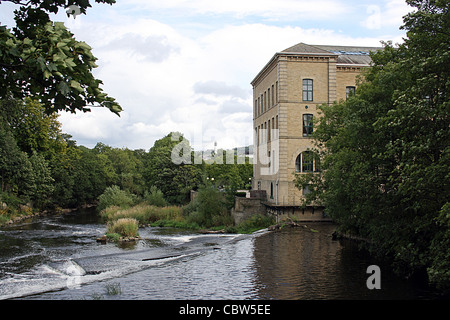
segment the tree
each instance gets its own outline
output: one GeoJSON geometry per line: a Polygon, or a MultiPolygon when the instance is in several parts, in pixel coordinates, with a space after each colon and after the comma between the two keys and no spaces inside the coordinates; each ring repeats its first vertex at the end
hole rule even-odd
{"type": "Polygon", "coordinates": [[[172,151],[178,149],[174,148],[181,143],[185,143],[183,150],[188,152],[186,160],[191,160],[191,149],[188,141],[182,137],[180,133],[171,133],[165,137],[156,141],[154,145],[147,154],[144,161],[144,171],[143,176],[146,182],[148,190],[153,186],[161,190],[165,198],[169,203],[182,204],[188,201],[190,190],[196,188],[200,183],[202,170],[200,165],[191,164],[194,161],[186,161],[189,163],[175,163],[172,158],[172,151]]]}
{"type": "Polygon", "coordinates": [[[203,226],[210,227],[216,225],[222,225],[224,219],[222,218],[227,216],[227,210],[225,201],[224,194],[220,192],[213,186],[206,184],[199,188],[197,195],[194,201],[194,204],[196,208],[195,212],[190,214],[190,219],[198,224],[203,226]]]}
{"type": "Polygon", "coordinates": [[[163,193],[158,189],[154,186],[150,187],[150,192],[146,191],[144,197],[148,204],[159,207],[163,207],[167,205],[166,201],[165,201],[163,193]]]}
{"type": "Polygon", "coordinates": [[[136,203],[136,196],[132,194],[125,190],[121,190],[118,186],[114,185],[113,186],[107,187],[103,193],[98,197],[99,201],[99,204],[97,208],[100,211],[107,208],[111,206],[118,206],[124,208],[128,208],[136,203]]]}
{"type": "Polygon", "coordinates": [[[320,106],[322,115],[316,127],[317,149],[320,153],[322,170],[320,174],[297,176],[296,183],[299,188],[309,185],[312,192],[306,196],[308,202],[316,201],[325,205],[327,211],[339,224],[342,231],[354,233],[372,240],[370,248],[373,252],[390,257],[396,270],[405,275],[428,271],[429,276],[444,287],[450,288],[447,265],[433,254],[440,250],[444,252],[438,256],[443,260],[450,255],[447,244],[450,237],[450,227],[444,213],[448,211],[448,200],[450,196],[450,104],[449,100],[450,78],[450,35],[449,2],[438,0],[409,0],[409,4],[418,9],[404,17],[403,29],[407,30],[407,40],[396,48],[386,42],[384,49],[372,55],[373,65],[366,73],[354,96],[345,101],[329,106],[320,106]]]}
{"type": "Polygon", "coordinates": [[[17,194],[29,194],[32,188],[33,182],[32,168],[30,163],[26,154],[19,149],[10,131],[3,127],[0,127],[0,168],[1,192],[8,191],[17,194]]]}
{"type": "Polygon", "coordinates": [[[49,166],[51,170],[51,175],[54,180],[54,189],[51,198],[53,206],[66,207],[77,205],[73,197],[73,189],[76,182],[74,173],[75,161],[75,155],[78,155],[78,151],[77,147],[73,145],[69,145],[64,153],[59,153],[49,161],[49,166]]]}
{"type": "Polygon", "coordinates": [[[82,203],[88,203],[97,199],[99,195],[101,195],[108,186],[106,182],[106,178],[104,174],[104,168],[98,160],[97,155],[93,150],[80,146],[75,150],[72,161],[73,165],[73,176],[75,182],[72,191],[72,200],[79,204],[82,203]]]}
{"type": "MultiPolygon", "coordinates": [[[[0,80],[0,98],[6,98],[12,95],[14,98],[37,97],[45,107],[47,113],[63,110],[74,112],[79,111],[90,111],[90,106],[96,104],[109,109],[116,114],[120,114],[121,108],[114,98],[108,96],[101,88],[102,81],[94,78],[92,70],[97,67],[95,63],[96,59],[91,52],[91,47],[84,42],[76,40],[71,32],[66,28],[62,22],[50,22],[49,13],[57,13],[59,9],[73,5],[78,6],[83,14],[90,5],[88,0],[77,0],[73,1],[65,0],[52,1],[46,0],[35,0],[27,1],[13,0],[9,1],[21,6],[15,12],[16,27],[12,29],[0,25],[0,67],[3,75],[0,80]]],[[[114,4],[115,0],[96,0],[96,2],[114,4]]]]}
{"type": "Polygon", "coordinates": [[[55,153],[64,152],[66,144],[62,136],[61,128],[61,124],[58,120],[59,115],[55,113],[49,115],[45,113],[45,109],[37,100],[33,100],[25,97],[24,101],[13,99],[6,99],[0,102],[2,109],[1,113],[4,115],[5,123],[14,135],[16,141],[20,149],[31,156],[35,152],[44,153],[46,158],[51,158],[55,153]]]}
{"type": "Polygon", "coordinates": [[[29,159],[33,170],[34,183],[31,195],[35,207],[39,208],[43,208],[51,202],[51,196],[54,190],[54,180],[51,176],[51,173],[47,162],[44,157],[35,152],[29,159]]]}
{"type": "Polygon", "coordinates": [[[123,189],[135,194],[140,195],[144,195],[145,183],[142,176],[143,168],[143,160],[145,152],[138,150],[134,151],[127,148],[114,148],[99,142],[94,148],[94,151],[98,153],[97,156],[99,160],[103,165],[104,169],[104,175],[107,179],[107,184],[110,185],[115,184],[123,189]]]}

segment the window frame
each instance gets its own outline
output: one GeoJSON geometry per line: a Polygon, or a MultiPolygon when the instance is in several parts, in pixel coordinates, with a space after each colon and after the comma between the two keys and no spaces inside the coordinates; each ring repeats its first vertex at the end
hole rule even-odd
{"type": "Polygon", "coordinates": [[[355,94],[356,90],[356,87],[354,86],[346,86],[346,99],[347,99],[351,96],[355,94]]]}
{"type": "Polygon", "coordinates": [[[306,78],[302,80],[302,100],[305,101],[313,101],[313,79],[306,78]]]}
{"type": "Polygon", "coordinates": [[[301,152],[302,156],[301,165],[302,172],[310,173],[314,172],[314,154],[312,151],[308,150],[301,152]]]}
{"type": "Polygon", "coordinates": [[[298,154],[295,161],[295,173],[316,173],[321,171],[320,166],[320,158],[318,154],[311,150],[305,150],[298,154]]]}
{"type": "Polygon", "coordinates": [[[311,137],[314,131],[313,122],[314,115],[309,113],[306,113],[302,115],[302,133],[303,137],[311,137]],[[309,121],[306,126],[305,124],[305,119],[306,121],[309,117],[309,121]]]}
{"type": "Polygon", "coordinates": [[[273,186],[273,182],[271,182],[270,189],[270,199],[274,199],[273,198],[274,193],[273,188],[274,190],[273,186]]]}

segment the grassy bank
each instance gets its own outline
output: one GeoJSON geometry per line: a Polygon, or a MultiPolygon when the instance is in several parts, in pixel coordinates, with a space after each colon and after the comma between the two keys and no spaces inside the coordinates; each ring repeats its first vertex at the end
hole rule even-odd
{"type": "Polygon", "coordinates": [[[234,225],[231,218],[221,220],[229,223],[224,224],[206,225],[197,222],[202,220],[198,216],[198,212],[194,213],[190,212],[184,207],[175,206],[157,207],[145,203],[141,203],[129,208],[122,208],[117,206],[113,206],[103,209],[100,213],[103,220],[109,224],[120,219],[134,219],[139,226],[168,227],[173,227],[194,230],[200,230],[204,229],[215,230],[223,230],[228,233],[251,233],[258,230],[266,228],[273,224],[273,218],[261,215],[256,215],[238,225],[234,225]]]}
{"type": "MultiPolygon", "coordinates": [[[[152,225],[156,223],[160,225],[165,221],[170,221],[173,223],[187,222],[182,213],[182,207],[174,206],[159,207],[142,203],[141,203],[129,208],[122,208],[118,206],[112,206],[102,210],[100,213],[102,218],[106,222],[113,221],[124,218],[131,218],[136,220],[140,226],[152,225]]],[[[195,228],[199,226],[191,226],[195,228]]]]}
{"type": "Polygon", "coordinates": [[[16,222],[18,222],[24,219],[30,218],[36,214],[37,213],[33,212],[32,208],[26,207],[17,209],[8,207],[4,209],[0,209],[0,226],[10,224],[16,222]]]}
{"type": "Polygon", "coordinates": [[[107,237],[113,241],[117,241],[123,238],[133,239],[139,237],[138,228],[139,228],[137,220],[132,218],[120,218],[120,219],[109,222],[107,226],[107,237]]]}

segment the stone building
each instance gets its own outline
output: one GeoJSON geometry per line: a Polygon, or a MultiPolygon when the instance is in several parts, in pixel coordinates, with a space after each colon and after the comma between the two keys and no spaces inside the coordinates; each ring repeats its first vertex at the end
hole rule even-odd
{"type": "Polygon", "coordinates": [[[267,198],[267,210],[272,213],[293,215],[300,220],[322,220],[325,216],[321,207],[300,208],[301,197],[309,190],[298,190],[293,183],[294,175],[320,171],[320,161],[312,152],[313,145],[311,135],[315,131],[311,120],[318,116],[317,106],[325,103],[329,104],[346,98],[355,90],[357,77],[362,69],[370,65],[371,59],[368,52],[382,48],[320,45],[309,45],[300,43],[275,54],[256,76],[251,83],[253,87],[253,123],[255,152],[254,159],[253,190],[266,190],[267,198]]]}

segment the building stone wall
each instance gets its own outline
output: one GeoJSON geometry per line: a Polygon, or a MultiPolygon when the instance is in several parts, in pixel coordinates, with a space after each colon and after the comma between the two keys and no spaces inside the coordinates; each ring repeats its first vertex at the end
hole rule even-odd
{"type": "Polygon", "coordinates": [[[235,205],[233,209],[232,207],[231,214],[236,225],[250,218],[251,216],[259,214],[265,215],[267,213],[266,208],[264,204],[265,198],[265,193],[263,198],[260,196],[247,198],[239,197],[235,197],[235,205]]]}
{"type": "MultiPolygon", "coordinates": [[[[381,48],[327,46],[313,46],[300,43],[281,52],[276,53],[273,57],[252,81],[254,110],[253,115],[254,144],[255,148],[253,190],[267,190],[267,204],[275,206],[298,206],[301,202],[303,192],[295,187],[293,180],[295,174],[304,174],[296,171],[296,157],[303,152],[315,148],[312,138],[303,136],[303,114],[310,114],[315,118],[319,117],[318,106],[325,104],[330,104],[347,98],[347,87],[356,87],[358,77],[363,69],[369,65],[370,59],[367,53],[381,48]],[[313,79],[313,101],[303,101],[303,79],[313,79]]],[[[308,215],[302,210],[302,216],[308,215]]]]}

